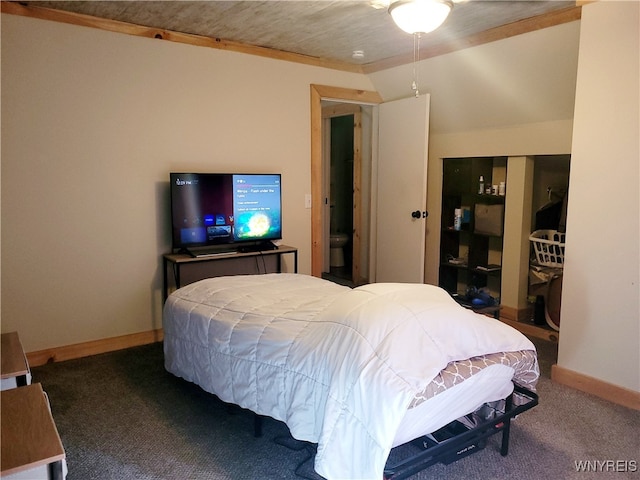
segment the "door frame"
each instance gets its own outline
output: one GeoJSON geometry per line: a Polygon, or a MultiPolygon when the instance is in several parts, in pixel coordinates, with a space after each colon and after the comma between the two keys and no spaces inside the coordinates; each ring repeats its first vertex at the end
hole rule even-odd
{"type": "Polygon", "coordinates": [[[324,265],[324,255],[325,245],[323,205],[324,201],[323,190],[323,174],[324,170],[322,101],[323,100],[370,105],[377,105],[382,103],[382,98],[378,92],[372,91],[352,89],[322,85],[310,84],[310,93],[311,135],[311,193],[312,197],[311,220],[311,275],[321,277],[324,265]]]}

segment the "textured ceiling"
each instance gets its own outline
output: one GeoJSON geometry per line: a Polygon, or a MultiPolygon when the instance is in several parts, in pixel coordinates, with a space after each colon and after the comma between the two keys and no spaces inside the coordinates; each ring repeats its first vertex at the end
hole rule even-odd
{"type": "MultiPolygon", "coordinates": [[[[413,38],[396,27],[387,11],[388,0],[364,1],[294,1],[290,0],[248,1],[28,1],[21,4],[62,10],[154,28],[198,35],[352,64],[369,64],[396,57],[410,55],[413,51],[413,38]],[[362,58],[354,59],[352,53],[357,50],[365,52],[362,58]]],[[[503,25],[541,15],[553,11],[575,6],[575,1],[477,0],[458,1],[455,4],[452,12],[441,28],[420,38],[421,49],[447,43],[503,25]]]]}

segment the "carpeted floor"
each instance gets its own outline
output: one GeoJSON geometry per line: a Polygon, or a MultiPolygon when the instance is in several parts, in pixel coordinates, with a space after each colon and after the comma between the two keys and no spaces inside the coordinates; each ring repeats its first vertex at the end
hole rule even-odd
{"type": "MultiPolygon", "coordinates": [[[[286,426],[271,419],[265,419],[263,437],[253,437],[253,415],[225,404],[196,387],[169,374],[163,368],[162,344],[159,343],[81,359],[51,364],[33,369],[33,381],[42,383],[50,398],[53,414],[66,451],[69,470],[68,480],[127,480],[138,479],[187,480],[214,479],[219,480],[298,479],[294,471],[309,455],[307,450],[294,451],[277,443],[274,439],[289,435],[286,426]]],[[[603,478],[602,469],[614,478],[640,479],[640,413],[550,382],[550,369],[556,358],[555,344],[535,340],[543,373],[538,388],[541,404],[516,418],[513,423],[509,456],[501,457],[499,453],[499,434],[490,439],[485,449],[450,465],[437,464],[413,476],[414,480],[438,478],[457,479],[576,479],[603,478]],[[599,472],[577,472],[576,462],[584,462],[599,472]]],[[[313,479],[312,462],[305,462],[299,471],[313,479]]]]}

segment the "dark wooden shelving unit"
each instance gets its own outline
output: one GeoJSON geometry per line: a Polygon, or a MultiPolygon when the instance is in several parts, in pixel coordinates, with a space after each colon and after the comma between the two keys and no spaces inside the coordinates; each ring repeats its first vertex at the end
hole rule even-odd
{"type": "MultiPolygon", "coordinates": [[[[456,158],[443,160],[443,184],[440,247],[439,285],[451,293],[463,294],[468,287],[488,288],[494,297],[499,298],[501,289],[501,268],[489,271],[483,271],[477,267],[492,264],[502,265],[502,234],[491,235],[476,232],[475,213],[479,205],[501,205],[504,214],[505,196],[483,193],[479,193],[479,177],[483,177],[486,185],[495,184],[494,173],[496,165],[506,171],[506,157],[475,157],[473,158],[456,158]],[[460,229],[456,230],[454,226],[455,210],[460,208],[467,211],[460,229]],[[459,263],[461,259],[465,259],[463,263],[459,263]]],[[[502,214],[502,226],[504,221],[502,214]]]]}

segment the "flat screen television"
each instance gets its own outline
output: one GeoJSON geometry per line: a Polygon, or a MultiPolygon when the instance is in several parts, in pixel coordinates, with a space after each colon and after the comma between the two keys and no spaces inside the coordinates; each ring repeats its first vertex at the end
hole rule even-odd
{"type": "Polygon", "coordinates": [[[201,255],[234,250],[263,250],[275,248],[272,241],[282,239],[281,174],[232,174],[210,173],[170,173],[172,243],[174,251],[185,251],[193,255],[201,255]]]}

